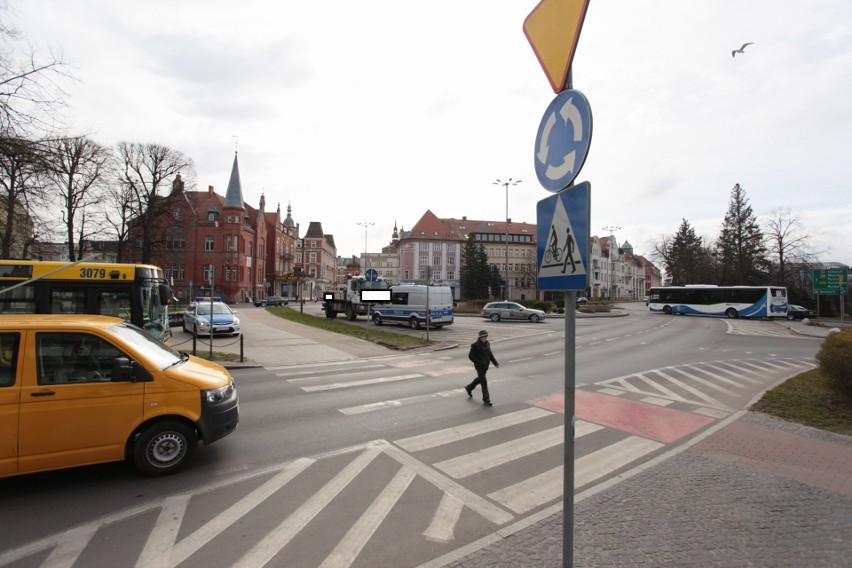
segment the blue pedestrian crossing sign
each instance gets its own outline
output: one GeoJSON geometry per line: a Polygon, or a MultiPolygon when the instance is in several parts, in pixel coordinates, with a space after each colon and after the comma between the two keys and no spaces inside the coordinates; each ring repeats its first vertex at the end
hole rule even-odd
{"type": "Polygon", "coordinates": [[[592,133],[592,121],[591,110],[587,99],[581,92],[574,90],[565,90],[555,97],[548,107],[542,119],[537,133],[534,150],[536,174],[542,186],[548,191],[557,192],[569,186],[577,176],[587,157],[592,133]]]}
{"type": "Polygon", "coordinates": [[[564,291],[585,291],[588,286],[588,261],[590,234],[590,182],[584,182],[539,201],[537,205],[537,251],[538,285],[539,290],[564,291]]]}

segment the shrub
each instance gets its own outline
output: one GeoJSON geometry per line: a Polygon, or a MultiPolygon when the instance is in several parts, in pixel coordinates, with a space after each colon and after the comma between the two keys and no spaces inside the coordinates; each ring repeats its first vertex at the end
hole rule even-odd
{"type": "Polygon", "coordinates": [[[541,310],[546,313],[550,313],[553,308],[552,303],[548,302],[536,300],[531,303],[531,304],[527,306],[529,308],[541,310]]]}
{"type": "Polygon", "coordinates": [[[816,356],[821,373],[832,380],[837,387],[848,394],[852,394],[852,329],[847,329],[839,332],[829,333],[816,356]]]}

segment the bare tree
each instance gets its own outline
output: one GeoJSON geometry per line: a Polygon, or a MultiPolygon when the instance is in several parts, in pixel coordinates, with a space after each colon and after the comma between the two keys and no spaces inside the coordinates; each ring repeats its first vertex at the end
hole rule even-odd
{"type": "Polygon", "coordinates": [[[814,261],[819,254],[811,249],[811,242],[814,235],[808,232],[802,225],[799,218],[788,209],[776,209],[767,214],[764,221],[765,226],[768,256],[776,264],[780,284],[786,286],[788,279],[788,264],[793,263],[809,263],[814,261]]]}
{"type": "Polygon", "coordinates": [[[45,209],[39,206],[44,202],[40,176],[44,162],[41,144],[24,139],[0,137],[0,214],[0,258],[23,257],[32,241],[41,216],[38,214],[45,209]]]}
{"type": "MultiPolygon", "coordinates": [[[[66,66],[61,57],[51,53],[47,58],[42,58],[31,48],[27,45],[27,55],[19,56],[14,44],[21,42],[21,33],[12,25],[7,22],[0,24],[0,135],[5,136],[21,135],[33,128],[43,130],[52,128],[51,122],[57,118],[56,111],[64,105],[65,94],[59,82],[73,78],[66,72],[66,66]]],[[[9,12],[4,1],[0,6],[0,12],[9,12]]]]}
{"type": "Polygon", "coordinates": [[[106,213],[103,217],[105,226],[116,242],[116,254],[119,261],[127,260],[126,254],[130,233],[130,229],[133,216],[133,197],[128,185],[124,183],[117,183],[106,188],[102,206],[106,213]]]}
{"type": "Polygon", "coordinates": [[[75,137],[56,140],[50,144],[49,161],[47,165],[47,179],[53,199],[59,201],[68,246],[69,260],[73,262],[83,257],[85,242],[100,231],[97,221],[95,205],[103,200],[103,185],[108,162],[112,156],[110,150],[86,137],[75,137]]]}
{"type": "Polygon", "coordinates": [[[121,142],[118,146],[119,159],[121,163],[121,180],[129,194],[131,211],[133,222],[140,235],[141,241],[138,255],[140,262],[149,263],[156,249],[164,244],[161,233],[165,221],[162,216],[169,214],[167,195],[175,176],[184,172],[191,173],[193,166],[192,160],[180,152],[167,147],[155,144],[145,144],[121,142]]]}

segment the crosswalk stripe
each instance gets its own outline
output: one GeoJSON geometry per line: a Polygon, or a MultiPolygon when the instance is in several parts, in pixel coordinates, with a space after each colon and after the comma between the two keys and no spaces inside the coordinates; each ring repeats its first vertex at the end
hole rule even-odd
{"type": "Polygon", "coordinates": [[[266,565],[282,549],[318,514],[370,464],[382,451],[376,447],[369,447],[361,453],[320,490],[303,503],[296,511],[286,518],[251,549],[235,564],[232,568],[258,568],[266,565]]]}
{"type": "Polygon", "coordinates": [[[454,537],[454,530],[465,504],[454,496],[445,493],[428,528],[422,534],[427,540],[444,543],[451,541],[454,537]]]}
{"type": "Polygon", "coordinates": [[[320,566],[320,568],[341,568],[351,566],[385,518],[415,478],[415,473],[408,468],[403,466],[393,479],[386,486],[333,550],[320,566]]]}
{"type": "Polygon", "coordinates": [[[756,369],[745,367],[745,366],[732,369],[720,365],[734,365],[731,363],[720,362],[719,364],[707,363],[702,363],[700,368],[708,367],[722,373],[728,374],[736,377],[740,380],[750,383],[754,385],[759,385],[762,381],[750,377],[745,374],[760,374],[756,369]]]}
{"type": "Polygon", "coordinates": [[[517,514],[522,514],[534,508],[558,498],[564,494],[563,466],[559,466],[548,471],[525,480],[521,482],[492,493],[487,497],[503,505],[517,514]]]}
{"type": "MultiPolygon", "coordinates": [[[[281,377],[289,377],[286,381],[295,383],[313,380],[317,380],[316,375],[324,375],[328,373],[328,370],[323,370],[321,371],[309,371],[293,373],[276,373],[276,376],[281,377]]],[[[370,369],[387,368],[387,365],[377,364],[371,365],[361,366],[354,370],[347,371],[345,376],[349,376],[368,373],[370,369]]]]}
{"type": "Polygon", "coordinates": [[[354,381],[333,383],[313,386],[308,386],[300,387],[306,392],[313,392],[348,388],[406,380],[423,377],[423,374],[416,373],[414,374],[409,374],[354,381]]]}
{"type": "Polygon", "coordinates": [[[694,370],[712,378],[738,388],[745,388],[744,384],[723,376],[717,373],[714,373],[696,365],[688,365],[687,368],[694,370]]]}
{"type": "MultiPolygon", "coordinates": [[[[148,564],[153,567],[177,566],[271,496],[317,460],[301,458],[286,466],[282,471],[241,499],[191,534],[176,544],[173,549],[166,549],[159,563],[148,564]]],[[[151,559],[155,550],[151,550],[151,559]]]]}
{"type": "MultiPolygon", "coordinates": [[[[727,408],[725,405],[716,399],[678,379],[662,371],[656,372],[662,377],[683,390],[691,393],[700,399],[706,402],[710,405],[717,408],[727,408]]],[[[735,393],[729,393],[733,395],[735,393]]]]}
{"type": "Polygon", "coordinates": [[[658,382],[648,378],[644,375],[638,375],[638,378],[652,388],[660,392],[657,393],[641,391],[636,391],[645,394],[655,395],[656,394],[663,393],[666,397],[683,402],[691,402],[691,401],[667,388],[658,382]]]}
{"type": "MultiPolygon", "coordinates": [[[[731,396],[736,396],[737,393],[696,375],[688,372],[680,368],[679,372],[683,375],[707,387],[731,396]]],[[[725,381],[741,388],[744,387],[732,381],[725,381]]]]}
{"type": "Polygon", "coordinates": [[[664,446],[665,444],[648,439],[635,436],[631,436],[622,440],[575,460],[575,487],[580,487],[602,477],[664,446]]]}
{"type": "Polygon", "coordinates": [[[460,500],[470,509],[496,525],[502,525],[514,519],[511,514],[474,492],[468,489],[423,463],[399,448],[389,443],[382,443],[381,446],[386,454],[396,460],[401,464],[413,469],[418,475],[444,492],[460,500]]]}
{"type": "Polygon", "coordinates": [[[454,442],[478,436],[478,435],[523,423],[548,416],[553,416],[552,412],[536,407],[531,407],[526,409],[475,422],[465,424],[428,433],[395,441],[394,444],[407,451],[412,453],[454,442]]]}
{"type": "Polygon", "coordinates": [[[491,447],[433,464],[436,468],[456,479],[461,479],[550,448],[562,444],[564,440],[564,426],[554,428],[496,445],[491,447]]]}

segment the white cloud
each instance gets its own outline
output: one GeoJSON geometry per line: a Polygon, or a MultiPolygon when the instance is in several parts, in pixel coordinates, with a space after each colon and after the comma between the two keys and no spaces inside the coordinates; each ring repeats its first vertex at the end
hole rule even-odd
{"type": "MultiPolygon", "coordinates": [[[[335,238],[341,255],[360,254],[365,236],[357,221],[375,221],[368,234],[371,251],[389,242],[394,221],[410,228],[428,208],[441,217],[500,219],[505,215],[505,193],[493,179],[512,177],[525,182],[510,190],[509,217],[535,223],[535,203],[549,194],[538,185],[533,165],[533,146],[540,119],[554,95],[521,30],[524,19],[537,3],[512,0],[436,0],[425,5],[383,0],[367,2],[226,2],[222,0],[152,1],[142,6],[105,1],[13,0],[18,25],[36,45],[60,47],[74,64],[81,82],[71,90],[75,122],[81,130],[94,129],[100,142],[136,141],[169,144],[195,160],[199,185],[225,189],[237,139],[245,199],[254,205],[265,192],[268,208],[292,202],[294,218],[304,226],[318,220],[335,238]]],[[[727,207],[731,186],[740,182],[757,214],[788,207],[821,234],[828,259],[852,264],[851,174],[845,155],[852,139],[852,4],[838,0],[818,0],[805,5],[791,1],[665,0],[651,3],[612,0],[590,3],[573,68],[574,86],[588,96],[595,121],[590,154],[578,180],[592,182],[592,229],[620,224],[619,240],[629,239],[638,253],[649,254],[659,234],[672,234],[684,217],[704,236],[715,238],[727,207]],[[734,59],[730,52],[746,41],[755,42],[734,59]]]]}

